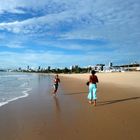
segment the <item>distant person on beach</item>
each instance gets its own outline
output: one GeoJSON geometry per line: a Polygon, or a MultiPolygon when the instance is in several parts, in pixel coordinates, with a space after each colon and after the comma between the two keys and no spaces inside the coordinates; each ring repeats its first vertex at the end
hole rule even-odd
{"type": "Polygon", "coordinates": [[[54,89],[53,94],[57,94],[55,93],[57,92],[60,81],[59,76],[57,74],[54,79],[54,86],[53,84],[54,89]]]}
{"type": "Polygon", "coordinates": [[[89,82],[88,80],[87,84],[89,87],[89,93],[87,97],[89,99],[89,103],[92,104],[93,102],[94,106],[96,106],[97,94],[96,96],[97,89],[98,77],[94,74],[97,72],[93,70],[92,69],[91,74],[89,78],[89,82]]]}

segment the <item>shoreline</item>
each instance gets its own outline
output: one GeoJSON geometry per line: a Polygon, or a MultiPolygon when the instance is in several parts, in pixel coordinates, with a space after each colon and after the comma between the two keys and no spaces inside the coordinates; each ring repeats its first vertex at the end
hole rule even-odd
{"type": "MultiPolygon", "coordinates": [[[[31,88],[27,88],[23,91],[22,92],[23,95],[21,95],[17,97],[15,97],[11,99],[1,102],[0,103],[0,107],[4,106],[5,105],[18,100],[24,98],[28,97],[30,95],[30,91],[31,93],[34,87],[29,87],[31,88]]],[[[53,76],[53,74],[39,73],[34,73],[20,72],[12,72],[12,74],[27,74],[31,75],[34,74],[40,76],[53,76]]],[[[10,73],[11,75],[11,72],[7,72],[5,73],[10,73]]],[[[25,82],[24,84],[26,84],[25,82]]]]}
{"type": "Polygon", "coordinates": [[[9,104],[9,103],[20,99],[25,98],[29,96],[29,92],[33,89],[26,89],[28,90],[24,91],[23,92],[24,95],[17,97],[14,98],[6,101],[4,102],[0,102],[0,107],[5,106],[3,105],[9,104]]]}

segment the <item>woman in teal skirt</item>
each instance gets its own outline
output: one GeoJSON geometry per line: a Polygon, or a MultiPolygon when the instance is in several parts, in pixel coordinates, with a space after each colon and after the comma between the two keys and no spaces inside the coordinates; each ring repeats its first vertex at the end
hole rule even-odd
{"type": "Polygon", "coordinates": [[[89,80],[89,93],[87,97],[89,101],[90,104],[92,104],[93,102],[94,106],[96,106],[97,94],[96,96],[97,89],[98,77],[95,75],[96,71],[92,70],[91,73],[93,75],[90,75],[89,80]]]}

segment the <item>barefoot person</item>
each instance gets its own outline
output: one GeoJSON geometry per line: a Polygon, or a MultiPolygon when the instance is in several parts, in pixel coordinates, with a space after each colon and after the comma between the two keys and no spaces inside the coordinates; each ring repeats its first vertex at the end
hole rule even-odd
{"type": "Polygon", "coordinates": [[[92,104],[93,101],[94,106],[96,106],[97,94],[96,96],[97,87],[96,83],[98,83],[98,77],[94,74],[97,72],[93,70],[92,69],[91,74],[89,78],[89,93],[87,98],[89,99],[89,103],[92,104]]]}
{"type": "Polygon", "coordinates": [[[56,75],[54,81],[54,86],[53,84],[54,89],[53,94],[57,94],[55,93],[57,92],[60,81],[59,77],[60,76],[56,75]]]}

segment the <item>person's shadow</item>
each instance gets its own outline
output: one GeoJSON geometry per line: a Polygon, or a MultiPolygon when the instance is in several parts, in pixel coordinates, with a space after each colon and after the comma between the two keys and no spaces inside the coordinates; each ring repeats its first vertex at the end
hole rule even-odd
{"type": "Polygon", "coordinates": [[[54,98],[56,108],[56,112],[60,113],[61,110],[60,107],[58,98],[56,96],[52,97],[54,98]]]}
{"type": "Polygon", "coordinates": [[[68,93],[62,94],[65,95],[74,95],[81,94],[85,94],[89,92],[83,91],[85,92],[81,91],[83,92],[78,92],[68,93]]]}
{"type": "Polygon", "coordinates": [[[124,102],[132,100],[136,100],[140,99],[140,97],[129,97],[131,98],[127,98],[115,100],[104,101],[100,101],[98,102],[98,106],[108,105],[117,103],[122,102],[124,102]]]}

